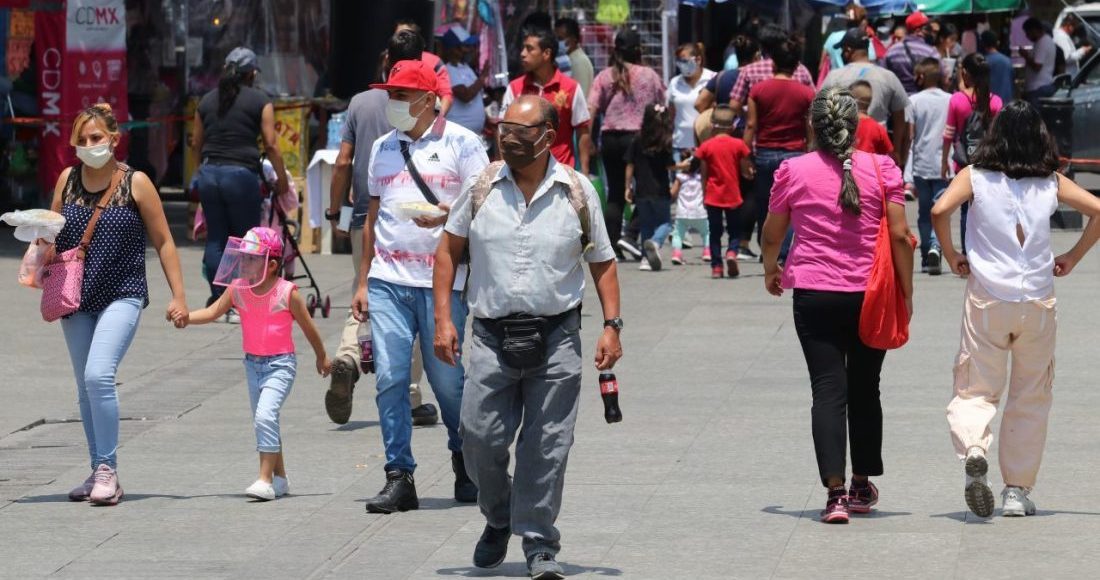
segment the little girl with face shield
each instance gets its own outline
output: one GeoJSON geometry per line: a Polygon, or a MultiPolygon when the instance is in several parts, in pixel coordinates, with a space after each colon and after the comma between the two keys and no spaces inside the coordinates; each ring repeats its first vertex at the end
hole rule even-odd
{"type": "Polygon", "coordinates": [[[316,370],[324,377],[330,373],[331,365],[318,331],[295,284],[280,276],[284,243],[277,232],[269,228],[258,227],[250,229],[243,238],[230,238],[212,283],[228,288],[210,307],[195,311],[176,320],[176,327],[183,328],[190,324],[205,324],[221,318],[232,307],[240,313],[248,385],[260,463],[259,477],[245,492],[247,496],[263,502],[288,494],[289,488],[283,456],[278,416],[294,382],[297,364],[292,336],[292,323],[297,321],[316,354],[316,370]]]}

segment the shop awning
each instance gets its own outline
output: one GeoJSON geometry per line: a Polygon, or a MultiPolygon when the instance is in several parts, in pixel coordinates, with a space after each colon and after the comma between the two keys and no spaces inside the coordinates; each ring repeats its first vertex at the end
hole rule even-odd
{"type": "MultiPolygon", "coordinates": [[[[1024,8],[1024,0],[864,0],[861,4],[873,15],[894,15],[907,14],[919,9],[929,15],[960,14],[972,14],[996,12],[1015,11],[1024,8]]],[[[809,4],[840,7],[847,5],[850,0],[808,0],[809,4]]],[[[710,0],[680,0],[680,4],[686,4],[698,7],[705,7],[710,0]]],[[[727,1],[754,3],[753,0],[713,0],[720,3],[727,1]]],[[[774,5],[774,1],[766,3],[774,5]]]]}

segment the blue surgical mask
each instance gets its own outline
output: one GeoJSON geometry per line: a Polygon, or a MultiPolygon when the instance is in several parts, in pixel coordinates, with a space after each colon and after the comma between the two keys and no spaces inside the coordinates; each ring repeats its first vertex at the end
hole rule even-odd
{"type": "Polygon", "coordinates": [[[675,62],[677,67],[682,76],[688,77],[695,73],[698,65],[693,59],[679,59],[675,62]]]}

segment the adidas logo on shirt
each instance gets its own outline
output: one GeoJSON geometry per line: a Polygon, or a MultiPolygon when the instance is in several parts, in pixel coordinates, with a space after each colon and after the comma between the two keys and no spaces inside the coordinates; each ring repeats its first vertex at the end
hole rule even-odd
{"type": "Polygon", "coordinates": [[[438,153],[433,153],[428,159],[428,161],[433,162],[440,162],[440,157],[439,159],[438,153]]]}

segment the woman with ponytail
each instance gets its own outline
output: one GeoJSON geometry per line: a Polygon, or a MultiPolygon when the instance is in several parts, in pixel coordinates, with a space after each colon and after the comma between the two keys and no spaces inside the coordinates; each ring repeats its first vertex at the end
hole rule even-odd
{"type": "MultiPolygon", "coordinates": [[[[959,68],[959,90],[953,94],[949,102],[947,119],[943,139],[944,145],[941,160],[941,178],[947,180],[951,174],[959,171],[972,163],[970,159],[992,124],[994,117],[1001,111],[1003,104],[1001,98],[991,92],[991,69],[984,56],[978,53],[972,53],[963,58],[959,68]],[[952,158],[954,172],[949,162],[949,154],[953,150],[955,154],[952,158]]],[[[969,204],[964,204],[961,210],[961,244],[965,252],[966,244],[966,227],[969,204]]]]}
{"type": "Polygon", "coordinates": [[[617,253],[622,258],[622,250],[640,258],[641,253],[637,240],[621,240],[623,211],[625,202],[626,154],[641,128],[645,109],[648,105],[665,103],[665,87],[659,75],[651,68],[641,65],[641,38],[637,31],[625,28],[616,35],[609,66],[597,75],[590,90],[588,104],[592,117],[602,116],[599,150],[606,174],[607,196],[604,215],[609,235],[617,253]]]}
{"type": "Polygon", "coordinates": [[[893,263],[911,314],[913,254],[905,215],[903,173],[890,157],[854,151],[853,147],[858,118],[858,103],[845,88],[828,88],[814,97],[810,110],[812,153],[784,161],[776,172],[763,234],[766,291],[779,297],[785,289],[793,289],[794,321],[812,379],[812,429],[820,479],[829,492],[821,520],[827,523],[847,523],[850,513],[869,513],[878,500],[878,490],[867,478],[884,474],[881,454],[882,412],[879,396],[880,371],[886,352],[865,346],[859,338],[859,317],[872,266],[881,218],[886,215],[893,248],[893,263]],[[785,265],[778,266],[778,251],[789,226],[794,228],[795,241],[785,265]],[[851,487],[846,489],[846,455],[849,438],[852,467],[851,487]]]}
{"type": "MultiPolygon", "coordinates": [[[[260,225],[262,198],[260,188],[261,162],[257,142],[262,136],[265,152],[277,174],[276,193],[282,196],[288,189],[285,167],[276,140],[274,108],[267,95],[252,86],[259,71],[255,52],[239,46],[227,56],[218,88],[203,96],[196,112],[191,146],[202,161],[196,175],[197,188],[207,224],[207,238],[203,262],[211,294],[206,304],[212,304],[224,291],[226,287],[214,285],[213,280],[229,236],[241,237],[250,229],[260,225]]],[[[231,310],[227,317],[228,322],[240,322],[236,312],[231,310]]]]}

